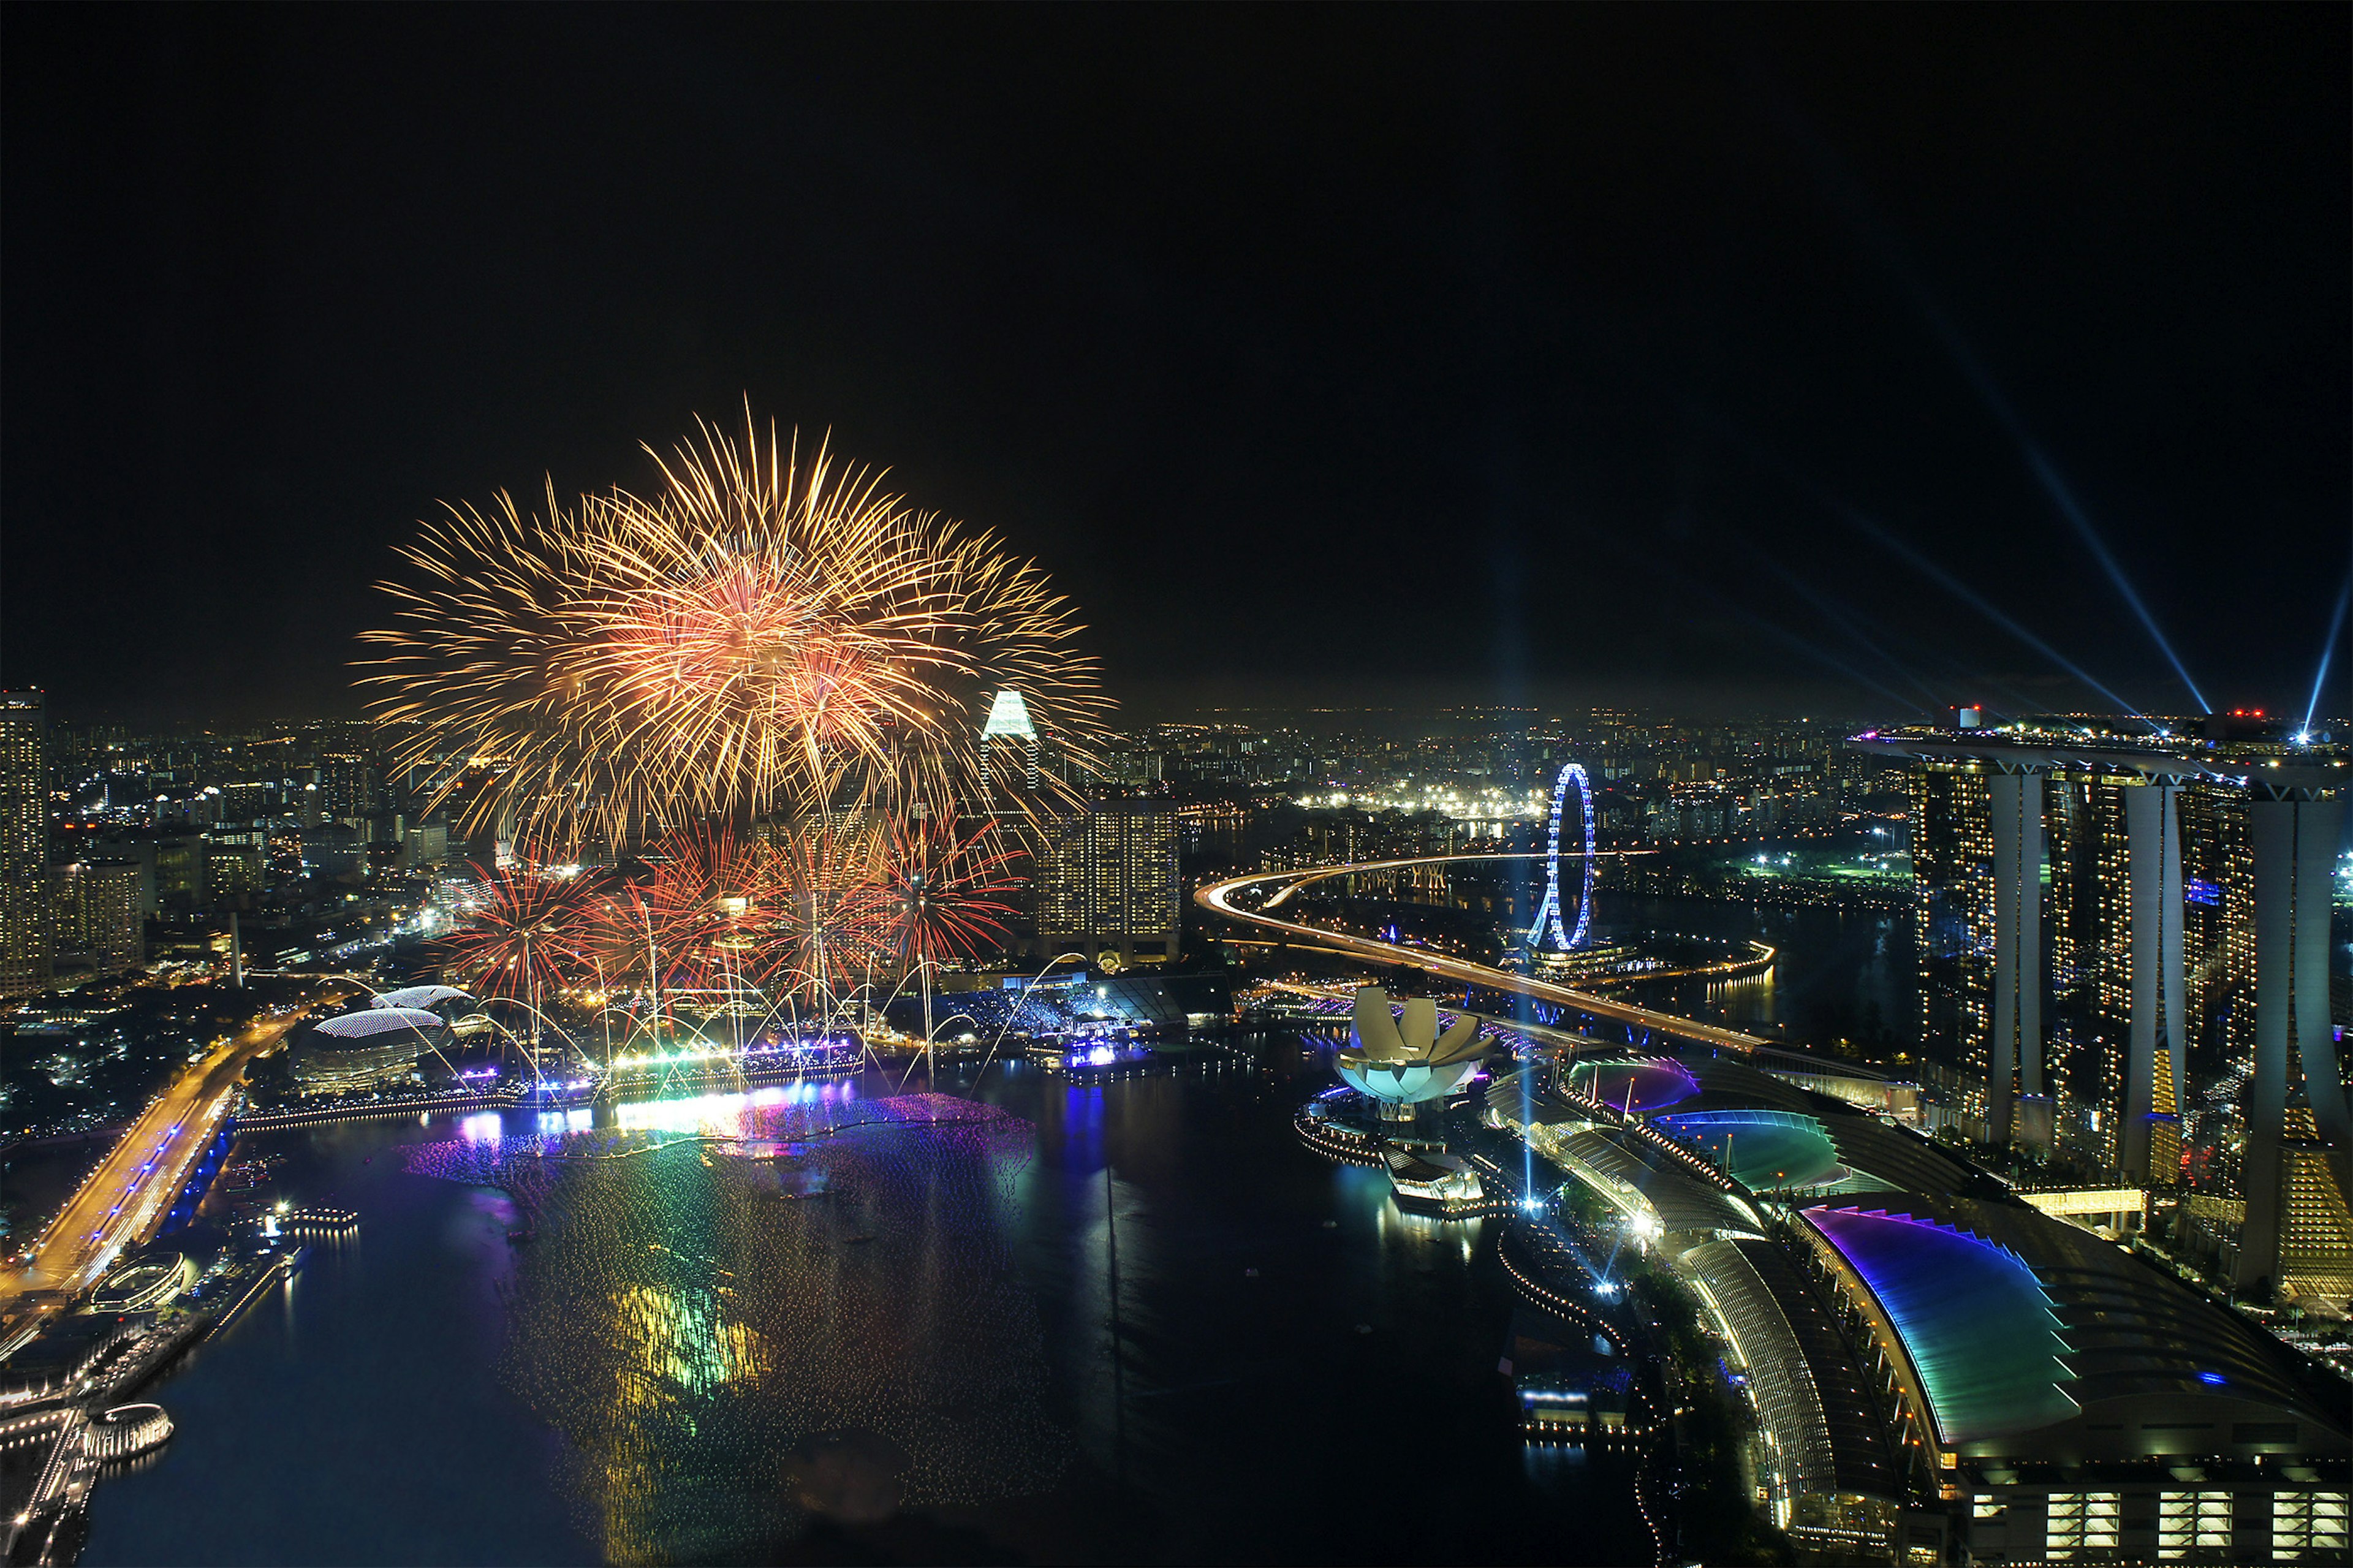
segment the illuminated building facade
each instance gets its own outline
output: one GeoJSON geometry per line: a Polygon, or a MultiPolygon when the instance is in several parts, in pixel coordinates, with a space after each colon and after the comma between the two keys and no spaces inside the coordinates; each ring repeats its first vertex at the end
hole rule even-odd
{"type": "Polygon", "coordinates": [[[2025,1195],[1882,1121],[1870,1108],[1808,1087],[1820,1077],[1794,1057],[1735,1059],[1694,1045],[1673,1058],[1585,1060],[1539,1090],[1513,1076],[1491,1085],[1486,1101],[1499,1126],[1524,1119],[1529,1143],[1619,1217],[1620,1233],[1687,1287],[1742,1377],[1761,1432],[1759,1498],[1795,1544],[1856,1561],[1941,1563],[2337,1562],[2346,1549],[2346,1477],[2353,1446],[2340,1379],[2273,1335],[2087,1222],[2138,1205],[2139,1188],[2025,1195]]]}
{"type": "Polygon", "coordinates": [[[382,791],[375,769],[365,756],[344,753],[332,753],[321,756],[317,768],[318,790],[315,798],[318,814],[327,818],[356,825],[382,807],[382,791]]]}
{"type": "MultiPolygon", "coordinates": [[[[1912,860],[1915,891],[1914,906],[1923,1042],[1948,1049],[1951,1058],[1983,1085],[1991,1067],[1994,900],[1992,840],[1986,777],[1971,767],[1928,760],[1911,775],[1912,860]]],[[[1967,1111],[1982,1119],[1988,1110],[1981,1093],[1967,1111]]]]}
{"type": "Polygon", "coordinates": [[[1050,823],[1040,873],[1039,915],[1040,939],[1048,953],[1083,952],[1092,960],[1112,952],[1123,962],[1171,960],[1177,955],[1181,889],[1177,865],[1178,819],[1173,808],[1149,800],[1097,801],[1050,823]]]}
{"type": "Polygon", "coordinates": [[[2284,1214],[2298,1165],[2312,1164],[2311,1183],[2333,1180],[2340,1195],[2353,1189],[2353,1117],[2340,1077],[2329,1010],[2328,958],[2332,880],[2341,825],[2342,802],[2305,791],[2274,787],[2248,806],[2253,858],[2256,939],[2255,1053],[2247,1095],[2246,1142],[2241,1184],[2247,1205],[2234,1279],[2242,1289],[2282,1284],[2284,1214]],[[2308,1129],[2318,1154],[2314,1162],[2288,1159],[2287,1139],[2308,1129]]]}
{"type": "Polygon", "coordinates": [[[265,884],[262,852],[257,846],[209,843],[206,849],[208,903],[218,909],[248,908],[252,899],[263,890],[265,884]]]}
{"type": "Polygon", "coordinates": [[[135,972],[145,963],[144,919],[142,894],[142,872],[138,863],[125,860],[83,859],[51,868],[56,942],[60,965],[79,962],[96,978],[107,978],[135,972]]]}
{"type": "Polygon", "coordinates": [[[300,1092],[305,1096],[348,1093],[405,1084],[415,1079],[420,1058],[443,1041],[447,1028],[441,1016],[417,1008],[374,1006],[316,1025],[300,1042],[291,1058],[291,1071],[300,1092]]]}
{"type": "Polygon", "coordinates": [[[37,691],[0,692],[0,995],[21,995],[47,990],[52,979],[54,931],[48,897],[48,768],[45,693],[37,691]]]}
{"type": "Polygon", "coordinates": [[[1002,787],[1016,788],[1034,795],[1040,786],[1040,741],[1020,692],[1009,688],[996,692],[983,728],[983,744],[988,773],[1002,787]]]}
{"type": "MultiPolygon", "coordinates": [[[[1863,747],[1914,759],[1914,850],[1927,1038],[1983,1076],[1984,1135],[2002,1142],[2005,1079],[2031,1104],[2029,1016],[2048,984],[2060,998],[2049,1040],[2056,1142],[2132,1182],[2180,1183],[2243,1202],[2236,1240],[2225,1244],[2233,1287],[2261,1296],[2276,1289],[2342,1297],[2348,1243],[2346,1195],[2353,1193],[2353,1122],[2328,997],[2328,923],[2348,759],[2274,746],[2227,746],[2053,731],[2008,733],[1908,732],[1858,738],[1863,747]],[[2051,854],[2047,976],[2030,936],[2039,846],[2051,854]],[[2219,1056],[2223,1072],[2202,1087],[2190,1078],[2191,1052],[2219,1056]],[[2009,779],[2043,782],[2048,801],[2038,833],[2030,784],[2015,791],[2009,779]],[[1989,994],[1985,1036],[1962,1005],[1989,994]]],[[[2035,1124],[2021,1116],[2015,1133],[2034,1147],[2035,1124]]]]}
{"type": "Polygon", "coordinates": [[[1818,1277],[1834,1288],[1850,1325],[1873,1351],[1894,1415],[1942,1497],[1962,1510],[1968,1558],[1981,1563],[2341,1562],[2348,1542],[2345,1473],[2348,1444],[2340,1384],[2233,1315],[2088,1232],[2000,1200],[1893,1193],[1810,1208],[1801,1215],[1818,1277]]]}

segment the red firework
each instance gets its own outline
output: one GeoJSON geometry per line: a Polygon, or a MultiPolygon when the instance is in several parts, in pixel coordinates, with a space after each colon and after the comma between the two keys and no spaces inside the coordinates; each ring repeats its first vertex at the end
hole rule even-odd
{"type": "Polygon", "coordinates": [[[678,983],[709,988],[765,988],[786,952],[786,926],[790,907],[781,858],[771,846],[756,838],[737,839],[731,827],[691,828],[670,836],[663,844],[652,879],[639,892],[638,921],[678,983]]]}
{"type": "Polygon", "coordinates": [[[886,939],[889,910],[881,886],[872,835],[820,818],[792,832],[776,848],[787,903],[784,929],[787,942],[784,961],[772,973],[781,989],[813,998],[839,996],[873,967],[890,963],[891,952],[886,939]]]}
{"type": "Polygon", "coordinates": [[[480,996],[512,998],[538,1005],[575,979],[584,965],[581,887],[577,881],[527,864],[483,875],[484,896],[442,942],[444,978],[480,996]]]}
{"type": "Polygon", "coordinates": [[[885,842],[881,875],[882,939],[900,965],[936,967],[945,963],[969,960],[1000,944],[1008,934],[1015,909],[1009,899],[1020,886],[1014,871],[1017,857],[1001,849],[997,835],[987,826],[965,837],[951,822],[917,820],[896,824],[885,842]]]}

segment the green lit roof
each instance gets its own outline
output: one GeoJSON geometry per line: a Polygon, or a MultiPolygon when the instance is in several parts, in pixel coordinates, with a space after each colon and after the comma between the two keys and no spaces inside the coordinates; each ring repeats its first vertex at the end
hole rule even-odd
{"type": "Polygon", "coordinates": [[[1036,732],[1022,697],[1018,691],[1012,689],[1004,689],[996,693],[984,726],[983,737],[1012,736],[1035,740],[1036,732]]]}
{"type": "Polygon", "coordinates": [[[1659,1119],[1658,1124],[1674,1138],[1703,1153],[1743,1184],[1757,1191],[1827,1186],[1849,1175],[1821,1122],[1810,1115],[1769,1110],[1725,1110],[1672,1114],[1659,1119]]]}
{"type": "Polygon", "coordinates": [[[2063,1386],[2075,1376],[2061,1359],[2070,1350],[2061,1334],[2061,1321],[2034,1271],[2015,1253],[1978,1236],[1906,1215],[1823,1206],[1805,1210],[1805,1216],[1860,1275],[1896,1329],[1925,1388],[1941,1444],[1949,1447],[2046,1426],[2075,1415],[2079,1407],[2063,1386]]]}

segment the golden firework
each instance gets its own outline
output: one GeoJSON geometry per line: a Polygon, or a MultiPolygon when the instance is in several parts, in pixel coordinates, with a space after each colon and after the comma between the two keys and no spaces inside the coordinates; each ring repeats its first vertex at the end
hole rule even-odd
{"type": "MultiPolygon", "coordinates": [[[[748,416],[741,440],[699,421],[699,438],[655,458],[660,482],[645,496],[621,489],[562,506],[550,488],[543,511],[529,518],[503,493],[490,510],[454,505],[403,553],[422,579],[384,584],[399,604],[394,626],[364,637],[385,651],[362,675],[402,766],[425,768],[446,799],[470,769],[480,781],[463,811],[469,830],[494,825],[550,843],[626,842],[655,826],[870,808],[893,818],[1033,812],[1043,803],[1029,791],[997,799],[978,746],[991,693],[1016,689],[1061,754],[1085,773],[1105,708],[1093,661],[1075,649],[1078,626],[1035,564],[1008,555],[997,542],[881,490],[881,473],[839,464],[822,445],[804,464],[794,440],[759,432],[748,416]]],[[[1037,795],[1061,794],[1060,779],[1045,776],[1037,795]]]]}

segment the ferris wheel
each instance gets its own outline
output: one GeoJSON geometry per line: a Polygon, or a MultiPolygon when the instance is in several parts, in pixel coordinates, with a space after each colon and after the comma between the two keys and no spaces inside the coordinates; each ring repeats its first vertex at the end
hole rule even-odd
{"type": "Polygon", "coordinates": [[[1588,776],[1581,765],[1571,762],[1559,770],[1549,813],[1545,894],[1526,939],[1532,947],[1565,952],[1582,945],[1588,937],[1596,872],[1594,809],[1588,776]],[[1580,801],[1582,823],[1582,889],[1574,930],[1567,929],[1561,910],[1559,880],[1562,822],[1567,791],[1574,783],[1580,801]]]}

